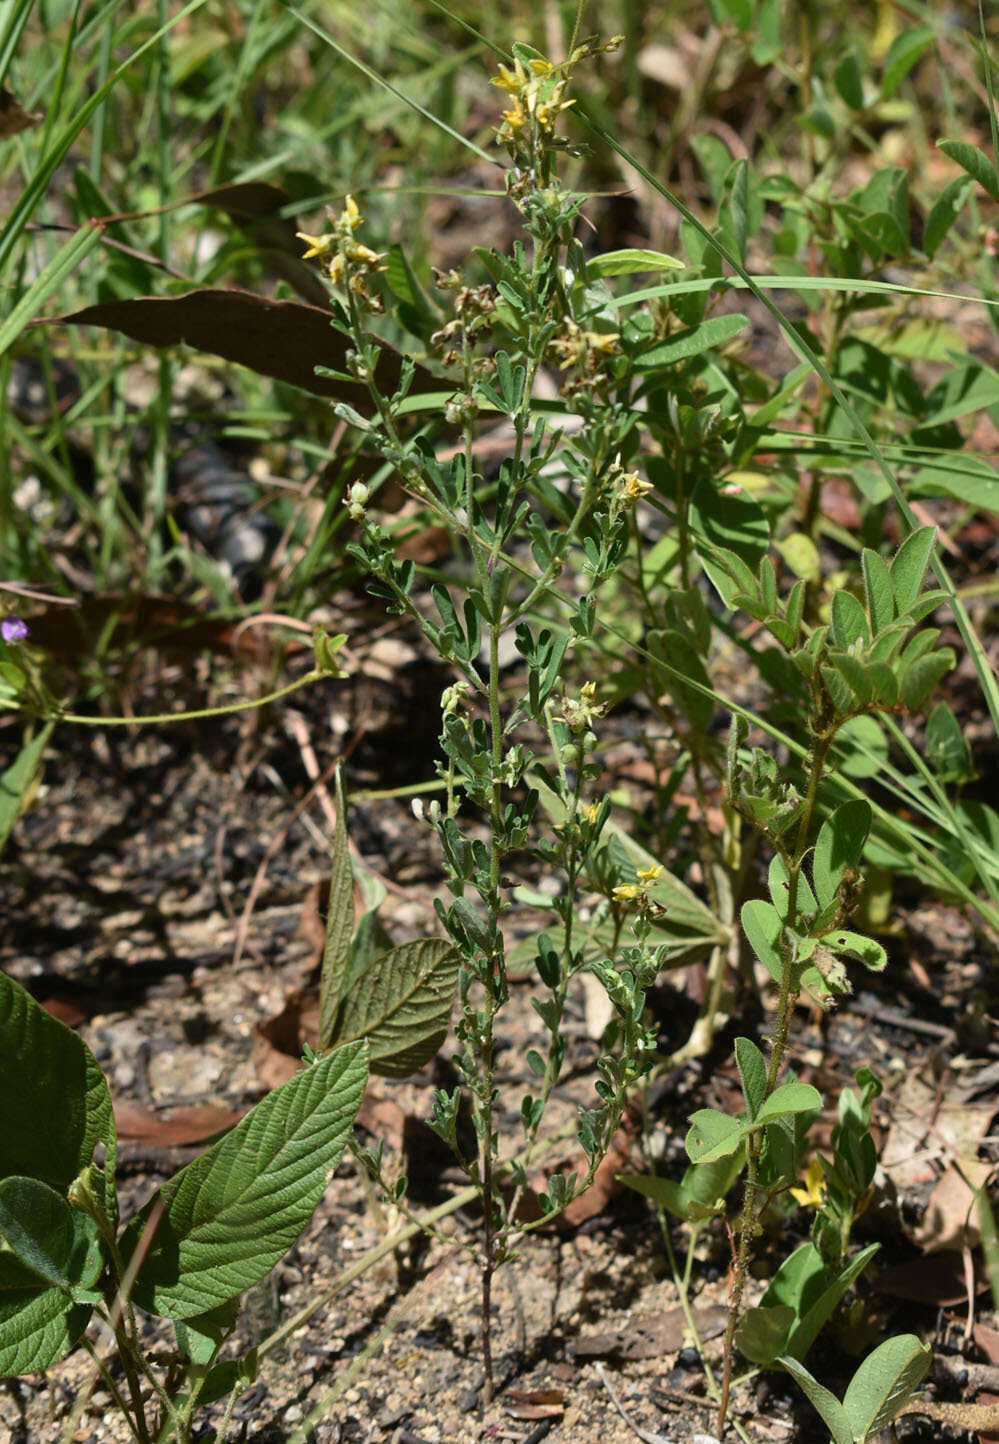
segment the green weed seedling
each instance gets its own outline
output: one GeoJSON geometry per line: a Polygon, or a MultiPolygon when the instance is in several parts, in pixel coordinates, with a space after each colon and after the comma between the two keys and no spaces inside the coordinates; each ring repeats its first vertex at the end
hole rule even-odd
{"type": "Polygon", "coordinates": [[[78,1345],[87,1351],[139,1444],[159,1439],[189,1440],[196,1409],[228,1395],[225,1417],[216,1437],[222,1443],[235,1401],[256,1375],[256,1349],[239,1358],[220,1357],[236,1326],[240,1297],[270,1272],[306,1226],[340,1158],[363,1096],[368,1072],[368,1044],[361,1037],[318,1058],[256,1105],[234,1128],[159,1188],[134,1218],[121,1229],[115,1181],[116,1134],[107,1084],[90,1050],[76,1034],[48,1014],[18,983],[0,973],[0,1090],[4,1099],[4,1126],[0,1140],[0,1375],[19,1375],[46,1369],[78,1345]],[[175,1340],[167,1356],[152,1363],[140,1319],[144,1313],[171,1321],[175,1340]],[[102,1326],[95,1342],[86,1330],[94,1319],[102,1326]]]}
{"type": "Polygon", "coordinates": [[[908,537],[889,564],[868,549],[862,553],[863,601],[845,590],[833,596],[830,623],[811,627],[803,619],[804,582],[798,581],[785,601],[778,598],[773,565],[765,556],[755,574],[736,554],[718,548],[715,554],[723,592],[730,604],[750,612],[772,634],[792,664],[800,712],[809,724],[799,776],[780,776],[771,753],[744,747],[749,727],[738,715],[732,723],[728,753],[728,799],[773,851],[768,880],[769,899],[750,899],[741,910],[742,926],[753,953],[777,985],[776,1015],[768,1060],[751,1039],[736,1038],[735,1051],[746,1110],[736,1117],[709,1108],[694,1113],[685,1146],[693,1164],[708,1164],[742,1151],[745,1158],[744,1196],[739,1218],[718,1428],[727,1410],[734,1346],[756,1363],[770,1364],[780,1356],[801,1359],[843,1295],[877,1249],[875,1245],[844,1258],[854,1211],[873,1176],[873,1146],[866,1128],[877,1081],[861,1074],[863,1094],[842,1097],[832,1163],[823,1165],[830,1187],[829,1220],[839,1225],[832,1239],[826,1226],[784,1262],[759,1306],[742,1315],[742,1293],[762,1212],[795,1182],[822,1098],[814,1088],[782,1075],[792,1013],[802,991],[826,1008],[850,989],[848,965],[855,962],[879,972],[888,962],[882,945],[848,927],[862,884],[861,860],[871,825],[871,805],[861,797],[842,802],[817,824],[835,736],[850,721],[873,712],[919,709],[956,658],[952,649],[938,646],[939,629],[919,627],[942,594],[922,590],[934,543],[933,528],[924,528],[908,537]]]}
{"type": "Polygon", "coordinates": [[[912,1335],[901,1335],[884,1341],[860,1365],[849,1384],[842,1401],[821,1385],[795,1357],[781,1357],[778,1361],[794,1378],[822,1418],[830,1433],[833,1444],[865,1444],[887,1426],[910,1402],[931,1365],[931,1348],[912,1335]]]}

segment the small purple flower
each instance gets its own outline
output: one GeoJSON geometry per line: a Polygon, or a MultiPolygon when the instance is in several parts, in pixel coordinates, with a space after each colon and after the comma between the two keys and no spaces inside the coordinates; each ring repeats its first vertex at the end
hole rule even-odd
{"type": "Polygon", "coordinates": [[[21,617],[14,615],[3,619],[0,623],[0,634],[4,642],[11,643],[23,641],[28,635],[29,631],[28,625],[21,617]]]}

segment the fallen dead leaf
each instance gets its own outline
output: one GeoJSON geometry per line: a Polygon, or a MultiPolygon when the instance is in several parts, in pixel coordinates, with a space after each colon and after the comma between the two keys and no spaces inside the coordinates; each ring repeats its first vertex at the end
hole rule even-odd
{"type": "MultiPolygon", "coordinates": [[[[348,339],[333,328],[329,311],[303,302],[276,300],[238,289],[207,288],[167,297],[144,296],[95,304],[71,313],[39,319],[37,325],[92,325],[116,331],[144,344],[162,348],[184,344],[295,386],[307,392],[348,402],[362,412],[372,405],[368,387],[352,379],[336,379],[315,374],[316,365],[347,373],[348,339]]],[[[383,341],[374,382],[383,394],[391,394],[397,387],[403,357],[383,341]]],[[[411,390],[415,393],[447,387],[422,366],[416,366],[411,390]]]]}
{"type": "Polygon", "coordinates": [[[5,87],[0,87],[0,138],[9,138],[37,124],[42,118],[41,114],[27,112],[13,94],[5,87]]]}
{"type": "Polygon", "coordinates": [[[504,1396],[504,1410],[510,1417],[522,1420],[538,1420],[561,1417],[564,1411],[564,1393],[558,1389],[536,1389],[534,1390],[507,1390],[504,1396]]]}
{"type": "Polygon", "coordinates": [[[165,1146],[193,1145],[208,1141],[218,1134],[232,1127],[242,1119],[244,1112],[225,1109],[210,1104],[185,1106],[170,1110],[169,1116],[148,1110],[126,1100],[118,1100],[114,1106],[115,1126],[119,1141],[139,1142],[165,1146]]]}
{"type": "MultiPolygon", "coordinates": [[[[630,1361],[658,1358],[677,1353],[686,1344],[687,1324],[682,1308],[676,1306],[660,1314],[637,1317],[625,1327],[612,1331],[582,1336],[568,1344],[569,1355],[577,1360],[615,1356],[630,1361]]],[[[705,1305],[693,1307],[693,1316],[700,1336],[704,1341],[723,1334],[727,1321],[727,1311],[722,1305],[705,1305]]]]}
{"type": "MultiPolygon", "coordinates": [[[[967,1303],[967,1293],[963,1257],[960,1252],[948,1250],[914,1258],[882,1270],[874,1281],[874,1287],[877,1292],[896,1298],[904,1299],[934,1307],[951,1307],[967,1303]]],[[[976,1292],[985,1293],[989,1287],[987,1279],[978,1279],[976,1292]]]]}

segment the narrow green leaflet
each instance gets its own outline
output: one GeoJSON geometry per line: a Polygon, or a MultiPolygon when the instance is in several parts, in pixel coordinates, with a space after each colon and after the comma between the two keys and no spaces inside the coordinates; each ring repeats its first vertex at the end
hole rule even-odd
{"type": "Polygon", "coordinates": [[[833,1444],[856,1444],[849,1418],[843,1406],[833,1393],[819,1383],[801,1363],[793,1357],[781,1356],[777,1361],[790,1373],[823,1420],[832,1437],[833,1444]]]}
{"type": "Polygon", "coordinates": [[[71,1207],[61,1195],[35,1178],[10,1177],[0,1181],[0,1234],[20,1261],[48,1284],[67,1290],[76,1287],[89,1288],[95,1283],[102,1266],[96,1221],[89,1215],[71,1207]]]}
{"type": "Polygon", "coordinates": [[[651,371],[698,355],[729,340],[750,324],[749,319],[744,315],[736,313],[711,318],[664,341],[656,344],[635,359],[634,366],[636,371],[651,371]]]}
{"type": "Polygon", "coordinates": [[[898,612],[900,616],[909,610],[922,588],[926,570],[934,549],[936,531],[934,527],[927,526],[912,532],[902,544],[890,565],[890,573],[898,612]]]}
{"type": "Polygon", "coordinates": [[[363,1095],[368,1071],[367,1046],[362,1041],[336,1049],[266,1096],[231,1132],[169,1180],[130,1224],[122,1238],[122,1253],[129,1258],[154,1210],[158,1215],[150,1244],[135,1279],[133,1298],[142,1308],[177,1320],[195,1316],[226,1302],[261,1280],[274,1267],[307,1224],[342,1153],[363,1095]]]}
{"type": "Polygon", "coordinates": [[[684,269],[684,262],[668,254],[643,248],[628,248],[600,254],[586,261],[586,275],[591,278],[599,278],[644,272],[684,269]]]}
{"type": "Polygon", "coordinates": [[[774,906],[761,899],[753,899],[744,904],[741,913],[742,926],[755,954],[776,981],[780,982],[782,975],[782,961],[780,948],[781,918],[774,906]]]}
{"type": "Polygon", "coordinates": [[[0,851],[5,844],[12,828],[22,810],[34,782],[38,775],[44,750],[53,729],[54,723],[46,723],[29,741],[24,744],[13,761],[0,776],[0,851]]]}
{"type": "Polygon", "coordinates": [[[4,1377],[30,1373],[46,1369],[63,1357],[77,1342],[85,1329],[92,1311],[91,1305],[71,1303],[62,1288],[41,1284],[38,1276],[11,1253],[0,1251],[0,1376],[4,1377]]]}
{"type": "Polygon", "coordinates": [[[846,1391],[843,1405],[856,1439],[865,1440],[881,1431],[910,1400],[930,1368],[932,1357],[931,1345],[921,1343],[916,1336],[909,1334],[887,1339],[862,1361],[846,1391]]]}
{"type": "Polygon", "coordinates": [[[895,602],[890,573],[886,564],[878,553],[865,547],[861,559],[865,590],[865,598],[873,634],[877,635],[882,629],[890,625],[895,616],[895,602]]]}
{"type": "Polygon", "coordinates": [[[802,1301],[811,1300],[809,1307],[805,1310],[792,1329],[787,1341],[785,1353],[801,1360],[807,1353],[821,1329],[830,1317],[847,1290],[861,1273],[880,1248],[880,1244],[874,1243],[867,1246],[847,1262],[841,1270],[816,1297],[810,1292],[802,1294],[802,1301]]]}
{"type": "Polygon", "coordinates": [[[976,145],[965,141],[942,140],[938,142],[939,148],[963,169],[994,199],[999,199],[999,177],[991,160],[976,145]]]}
{"type": "Polygon", "coordinates": [[[822,1100],[818,1090],[811,1085],[798,1082],[788,1082],[779,1087],[761,1104],[754,1122],[757,1126],[782,1116],[820,1110],[822,1105],[822,1100]]]}
{"type": "Polygon", "coordinates": [[[103,1074],[89,1049],[78,1035],[47,1013],[20,984],[0,972],[0,1096],[3,1100],[3,1125],[0,1129],[0,1178],[17,1175],[40,1179],[64,1195],[72,1181],[92,1162],[96,1144],[103,1143],[108,1153],[105,1165],[105,1208],[114,1217],[113,1172],[116,1140],[110,1096],[103,1074]]]}
{"type": "Polygon", "coordinates": [[[872,811],[869,803],[864,799],[855,799],[840,806],[823,823],[816,841],[812,862],[812,872],[815,895],[823,907],[832,902],[847,869],[857,869],[871,827],[872,811]]]}
{"type": "Polygon", "coordinates": [[[437,1053],[445,1039],[456,989],[460,960],[457,950],[444,939],[419,939],[404,944],[375,958],[353,984],[335,1028],[335,1041],[344,1043],[363,1038],[368,1042],[372,1072],[400,1078],[418,1070],[437,1053]]]}
{"type": "Polygon", "coordinates": [[[735,1041],[735,1054],[750,1122],[755,1120],[763,1100],[766,1087],[766,1064],[760,1049],[750,1040],[744,1037],[738,1037],[735,1041]]]}
{"type": "Polygon", "coordinates": [[[332,862],[326,927],[321,972],[319,1007],[319,1043],[322,1048],[328,1047],[333,1039],[336,1020],[346,988],[354,921],[353,880],[348,844],[346,803],[342,769],[338,766],[336,774],[336,825],[332,845],[332,862]]]}

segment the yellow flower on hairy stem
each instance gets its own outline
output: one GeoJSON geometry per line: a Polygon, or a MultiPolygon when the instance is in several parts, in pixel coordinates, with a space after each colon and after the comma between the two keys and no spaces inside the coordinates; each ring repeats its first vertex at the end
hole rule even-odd
{"type": "Polygon", "coordinates": [[[501,112],[501,118],[505,125],[514,131],[521,130],[526,123],[527,117],[518,98],[510,109],[501,112]]]}
{"type": "Polygon", "coordinates": [[[599,801],[593,801],[583,810],[583,817],[586,822],[591,825],[595,824],[599,815],[600,805],[599,801]]]}
{"type": "Polygon", "coordinates": [[[491,78],[490,83],[495,86],[513,95],[520,96],[528,82],[528,78],[520,61],[516,59],[512,70],[501,63],[498,67],[497,74],[491,78]]]}
{"type": "Polygon", "coordinates": [[[617,901],[631,901],[637,898],[641,892],[641,888],[636,884],[617,885],[612,891],[612,897],[617,901]]]}
{"type": "Polygon", "coordinates": [[[622,474],[618,481],[617,500],[620,504],[632,504],[645,497],[654,489],[652,483],[641,479],[635,471],[622,474]]]}
{"type": "Polygon", "coordinates": [[[620,353],[620,338],[618,333],[599,333],[592,331],[583,332],[587,350],[600,355],[615,355],[620,353]]]}
{"type": "Polygon", "coordinates": [[[308,259],[318,256],[325,256],[332,250],[336,243],[336,236],[331,232],[320,236],[315,236],[305,233],[296,233],[297,238],[307,244],[308,248],[304,254],[303,259],[308,259]]]}
{"type": "Polygon", "coordinates": [[[825,1190],[824,1174],[820,1160],[816,1157],[808,1166],[805,1172],[803,1183],[804,1187],[788,1189],[790,1194],[801,1206],[820,1207],[824,1201],[826,1189],[825,1190]]]}
{"type": "Polygon", "coordinates": [[[637,876],[640,882],[647,886],[652,884],[660,878],[664,870],[662,865],[658,864],[653,864],[646,868],[637,870],[637,876]]]}

